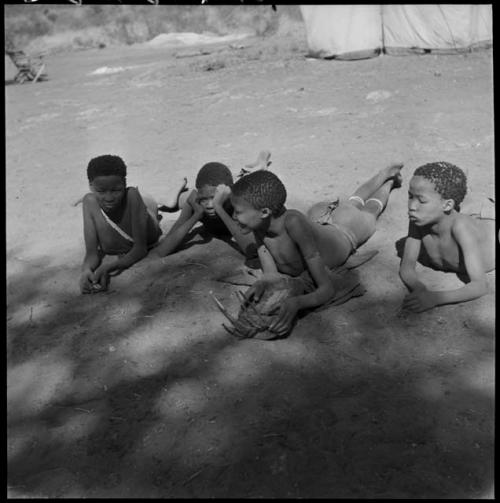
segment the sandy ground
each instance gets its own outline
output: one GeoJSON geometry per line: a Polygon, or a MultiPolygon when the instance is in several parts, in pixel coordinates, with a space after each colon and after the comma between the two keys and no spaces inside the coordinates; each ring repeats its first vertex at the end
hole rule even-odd
{"type": "MultiPolygon", "coordinates": [[[[405,235],[408,179],[416,166],[443,159],[461,166],[469,176],[468,203],[475,204],[494,194],[492,51],[450,56],[381,57],[363,61],[339,62],[306,59],[305,39],[299,32],[295,38],[246,39],[233,46],[211,46],[209,55],[141,47],[84,51],[47,58],[48,83],[6,85],[6,136],[8,488],[10,497],[227,497],[485,498],[493,496],[494,338],[494,273],[490,274],[491,293],[478,300],[416,315],[399,312],[405,290],[399,279],[395,242],[405,235]],[[363,248],[380,250],[377,256],[359,269],[367,293],[345,304],[303,317],[289,338],[279,341],[235,340],[220,327],[224,320],[207,294],[210,290],[236,311],[235,287],[215,280],[243,265],[241,255],[218,239],[193,245],[161,261],[146,259],[113,280],[109,293],[83,297],[78,290],[79,267],[83,258],[82,209],[71,204],[87,191],[85,168],[91,156],[107,153],[122,155],[129,167],[128,182],[165,201],[185,175],[192,187],[197,170],[207,161],[226,162],[235,173],[265,148],[273,152],[271,169],[283,179],[289,194],[288,206],[300,209],[338,193],[348,193],[386,163],[396,159],[405,162],[403,188],[394,192],[375,235],[363,248]]],[[[461,285],[455,275],[421,269],[427,283],[436,289],[461,285]]],[[[161,224],[166,231],[176,217],[168,214],[161,224]]]]}

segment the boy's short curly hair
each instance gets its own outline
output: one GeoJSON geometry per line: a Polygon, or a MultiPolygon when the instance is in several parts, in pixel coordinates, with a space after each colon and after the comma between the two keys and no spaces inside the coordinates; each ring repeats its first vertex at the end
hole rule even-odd
{"type": "Polygon", "coordinates": [[[89,182],[92,182],[97,176],[107,176],[114,175],[126,178],[127,170],[126,164],[120,156],[106,154],[108,155],[102,155],[91,159],[87,168],[87,174],[89,182]]]}
{"type": "Polygon", "coordinates": [[[228,167],[222,163],[216,162],[209,162],[202,166],[197,175],[195,183],[195,187],[199,189],[206,185],[215,186],[222,184],[232,187],[233,183],[233,177],[228,167]]]}
{"type": "Polygon", "coordinates": [[[465,174],[462,169],[448,162],[432,162],[419,167],[414,171],[414,176],[421,176],[433,183],[437,192],[445,199],[453,199],[455,204],[455,209],[458,211],[467,191],[467,179],[465,174]]]}
{"type": "Polygon", "coordinates": [[[284,185],[274,173],[266,170],[257,170],[239,179],[234,185],[232,189],[232,194],[236,197],[240,197],[244,199],[257,209],[269,208],[274,216],[279,214],[283,208],[287,197],[287,193],[284,185]]]}

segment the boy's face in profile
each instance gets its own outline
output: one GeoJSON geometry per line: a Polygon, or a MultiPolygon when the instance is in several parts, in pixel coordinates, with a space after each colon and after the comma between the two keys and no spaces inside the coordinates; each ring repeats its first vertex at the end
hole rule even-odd
{"type": "Polygon", "coordinates": [[[198,192],[197,198],[197,202],[203,207],[205,215],[212,217],[216,216],[216,214],[213,203],[214,197],[216,191],[216,187],[211,185],[205,185],[196,191],[198,192]]]}
{"type": "Polygon", "coordinates": [[[262,227],[270,211],[255,208],[254,206],[244,199],[240,197],[231,196],[231,201],[233,208],[233,219],[237,221],[243,234],[247,234],[262,227]]]}
{"type": "Polygon", "coordinates": [[[454,203],[452,199],[444,199],[435,189],[434,183],[427,179],[421,176],[413,176],[409,183],[408,200],[408,212],[409,220],[418,226],[428,225],[437,222],[447,212],[453,209],[454,203]]]}
{"type": "Polygon", "coordinates": [[[98,176],[94,178],[90,184],[90,190],[94,193],[101,208],[106,212],[113,211],[119,207],[125,194],[126,187],[126,183],[124,178],[117,175],[107,175],[105,176],[98,176]]]}

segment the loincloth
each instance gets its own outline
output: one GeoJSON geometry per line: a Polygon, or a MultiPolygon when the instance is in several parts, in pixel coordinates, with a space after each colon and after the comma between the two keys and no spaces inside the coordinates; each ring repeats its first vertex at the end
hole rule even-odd
{"type": "Polygon", "coordinates": [[[337,199],[329,203],[324,212],[314,219],[313,222],[318,223],[321,225],[329,225],[335,227],[339,231],[346,237],[349,242],[351,246],[351,254],[355,251],[359,245],[358,240],[355,234],[349,229],[342,225],[338,223],[333,221],[333,216],[335,211],[340,203],[340,199],[337,199]]]}

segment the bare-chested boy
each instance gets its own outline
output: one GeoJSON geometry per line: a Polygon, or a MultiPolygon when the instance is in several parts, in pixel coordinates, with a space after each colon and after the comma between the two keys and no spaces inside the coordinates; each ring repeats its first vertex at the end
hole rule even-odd
{"type": "Polygon", "coordinates": [[[462,302],[477,298],[487,293],[487,284],[486,273],[495,269],[495,221],[491,219],[482,219],[460,213],[460,206],[467,192],[466,176],[460,168],[447,162],[435,162],[418,167],[410,181],[408,206],[409,228],[405,244],[399,272],[401,279],[410,291],[403,301],[403,307],[415,312],[421,312],[440,305],[462,302]],[[416,265],[421,250],[422,246],[432,266],[439,270],[457,273],[465,278],[466,284],[462,287],[454,290],[440,291],[431,291],[417,278],[416,265]]]}
{"type": "MultiPolygon", "coordinates": [[[[209,235],[229,241],[233,238],[239,249],[249,258],[256,255],[255,243],[253,237],[242,233],[239,227],[232,217],[233,208],[229,199],[233,182],[233,175],[227,166],[218,162],[209,162],[200,168],[195,181],[195,188],[185,193],[180,199],[181,212],[178,218],[166,235],[150,253],[155,256],[164,257],[176,251],[180,245],[184,242],[190,231],[198,222],[202,223],[204,229],[209,235]]],[[[258,169],[268,167],[258,165],[258,169]]]]}
{"type": "MultiPolygon", "coordinates": [[[[110,276],[118,274],[146,256],[149,250],[158,240],[162,232],[159,225],[158,204],[151,198],[143,198],[136,187],[126,187],[126,165],[120,157],[115,155],[101,155],[90,160],[87,169],[90,191],[82,198],[84,236],[86,252],[82,267],[82,273],[80,279],[80,288],[82,293],[91,293],[107,290],[110,276]],[[119,255],[116,261],[103,263],[104,255],[119,255]]],[[[176,196],[177,200],[184,187],[181,187],[176,196]]],[[[165,206],[166,212],[171,210],[165,206]]]]}
{"type": "Polygon", "coordinates": [[[307,216],[296,210],[285,209],[286,189],[277,176],[270,171],[257,171],[238,180],[232,188],[231,202],[234,209],[233,214],[243,233],[254,233],[264,275],[245,293],[248,300],[252,297],[258,300],[266,288],[279,272],[296,277],[308,269],[316,288],[305,294],[289,298],[282,303],[277,319],[268,330],[284,336],[289,330],[299,310],[323,305],[333,297],[335,290],[327,270],[343,264],[355,250],[372,236],[376,229],[376,221],[386,206],[391,190],[401,185],[401,163],[385,168],[361,186],[348,200],[334,203],[318,203],[312,207],[307,216]]]}

